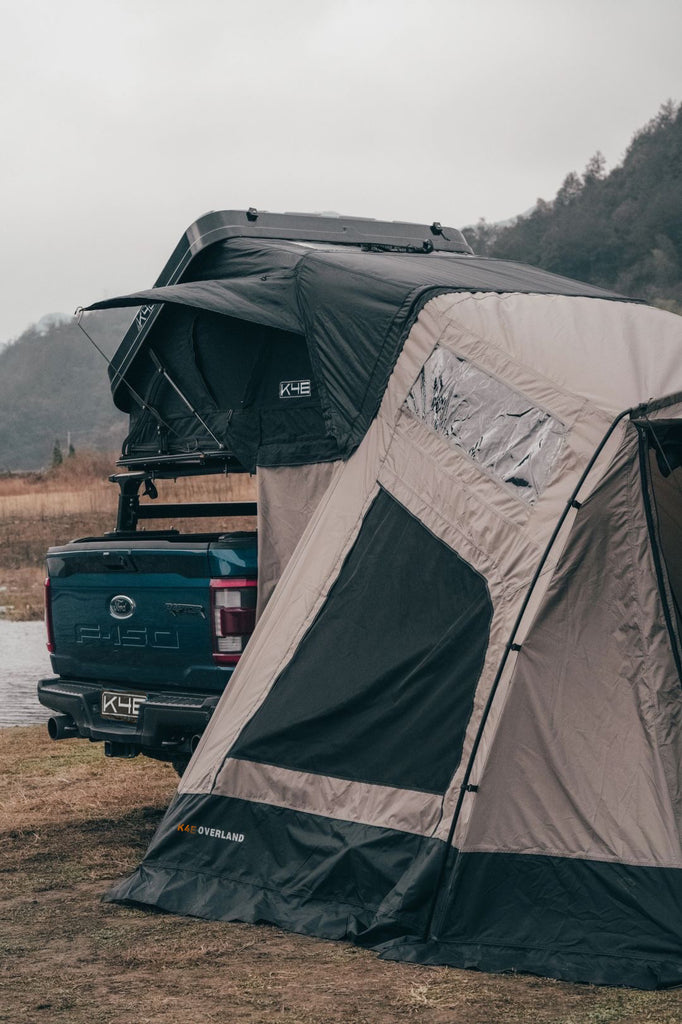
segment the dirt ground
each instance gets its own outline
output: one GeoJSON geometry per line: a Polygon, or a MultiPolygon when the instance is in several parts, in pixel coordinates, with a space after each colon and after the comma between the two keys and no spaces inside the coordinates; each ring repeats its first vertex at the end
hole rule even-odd
{"type": "Polygon", "coordinates": [[[390,1024],[403,1021],[436,1024],[682,1024],[682,991],[651,993],[566,984],[522,975],[493,975],[380,961],[373,953],[346,944],[311,939],[268,927],[203,921],[103,904],[100,895],[137,864],[174,790],[175,778],[171,768],[139,758],[132,761],[105,761],[100,746],[73,740],[51,743],[43,727],[0,729],[0,992],[0,1021],[16,1024],[179,1024],[227,1021],[260,1024],[390,1024]]]}

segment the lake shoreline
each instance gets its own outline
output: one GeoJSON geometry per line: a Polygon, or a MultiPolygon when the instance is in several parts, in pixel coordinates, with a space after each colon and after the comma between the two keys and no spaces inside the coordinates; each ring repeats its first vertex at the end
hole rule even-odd
{"type": "Polygon", "coordinates": [[[0,727],[18,726],[45,723],[52,713],[38,702],[36,688],[39,679],[54,676],[47,650],[44,624],[39,621],[25,621],[17,622],[0,618],[0,651],[2,655],[0,662],[0,727]]]}

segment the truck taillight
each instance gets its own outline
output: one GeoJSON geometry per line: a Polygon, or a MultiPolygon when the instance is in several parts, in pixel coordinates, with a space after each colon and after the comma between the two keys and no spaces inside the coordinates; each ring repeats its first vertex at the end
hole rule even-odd
{"type": "Polygon", "coordinates": [[[52,615],[50,577],[46,577],[44,587],[45,621],[47,636],[47,648],[48,652],[53,653],[55,649],[53,621],[52,615]]]}
{"type": "Polygon", "coordinates": [[[253,579],[215,579],[210,581],[211,608],[214,662],[221,665],[233,665],[237,663],[255,627],[257,581],[253,579]]]}

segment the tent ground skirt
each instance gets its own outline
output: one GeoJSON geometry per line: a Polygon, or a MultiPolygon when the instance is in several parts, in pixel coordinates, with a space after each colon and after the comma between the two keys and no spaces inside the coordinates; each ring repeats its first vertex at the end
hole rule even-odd
{"type": "Polygon", "coordinates": [[[346,939],[368,945],[405,935],[406,926],[412,935],[423,932],[426,909],[424,896],[433,893],[444,850],[443,842],[399,831],[228,797],[186,794],[176,797],[152,843],[147,856],[136,872],[106,895],[108,901],[153,906],[163,910],[215,920],[272,923],[291,931],[332,939],[346,939]],[[412,911],[402,897],[404,882],[416,873],[412,911]]]}
{"type": "Polygon", "coordinates": [[[652,989],[682,984],[682,870],[560,857],[499,853],[451,853],[428,940],[424,938],[444,852],[443,842],[411,834],[227,797],[186,794],[176,798],[142,866],[108,895],[110,901],[140,904],[209,919],[271,923],[296,932],[332,939],[346,939],[377,950],[384,958],[491,971],[521,971],[574,981],[652,989]]]}
{"type": "Polygon", "coordinates": [[[649,990],[665,989],[682,985],[682,964],[677,960],[648,961],[641,959],[603,956],[597,959],[588,954],[541,948],[518,949],[509,947],[469,943],[453,943],[434,940],[427,942],[407,940],[403,942],[390,943],[378,950],[382,959],[473,970],[489,973],[524,973],[564,981],[649,990]]]}
{"type": "Polygon", "coordinates": [[[531,973],[569,981],[650,989],[682,986],[682,870],[558,857],[502,853],[453,853],[453,861],[433,924],[434,935],[426,941],[412,941],[407,937],[385,944],[380,951],[384,958],[497,972],[510,971],[531,973]]]}

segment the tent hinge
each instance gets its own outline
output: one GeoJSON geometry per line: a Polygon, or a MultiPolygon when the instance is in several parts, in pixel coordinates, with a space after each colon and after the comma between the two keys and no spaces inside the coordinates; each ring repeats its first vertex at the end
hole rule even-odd
{"type": "Polygon", "coordinates": [[[578,510],[582,509],[581,508],[583,503],[575,499],[573,499],[570,504],[571,504],[571,508],[578,510]]]}
{"type": "Polygon", "coordinates": [[[513,652],[517,652],[521,651],[522,647],[522,645],[518,643],[512,642],[508,645],[508,649],[513,652]]]}
{"type": "Polygon", "coordinates": [[[479,791],[479,786],[474,784],[468,784],[464,787],[463,787],[465,792],[475,793],[479,791]]]}

